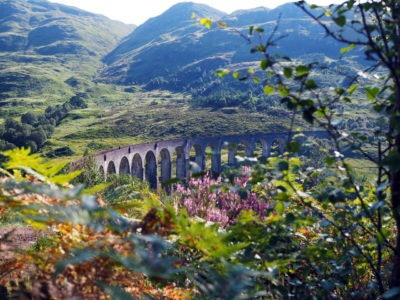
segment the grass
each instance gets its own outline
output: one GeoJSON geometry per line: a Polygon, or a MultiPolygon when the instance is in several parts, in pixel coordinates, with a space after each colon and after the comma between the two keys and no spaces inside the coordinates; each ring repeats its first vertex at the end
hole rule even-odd
{"type": "Polygon", "coordinates": [[[288,115],[283,109],[276,108],[267,113],[252,113],[240,108],[236,108],[234,113],[226,113],[224,109],[200,108],[193,108],[190,104],[190,97],[182,94],[177,94],[161,91],[126,93],[123,87],[112,87],[107,93],[103,93],[99,99],[91,98],[88,109],[76,111],[68,116],[57,129],[51,141],[53,145],[61,146],[68,145],[79,155],[87,149],[91,152],[97,152],[101,147],[106,148],[120,146],[148,141],[162,140],[182,137],[235,135],[248,133],[285,131],[290,118],[281,118],[288,115]],[[97,147],[89,147],[95,143],[97,147]]]}

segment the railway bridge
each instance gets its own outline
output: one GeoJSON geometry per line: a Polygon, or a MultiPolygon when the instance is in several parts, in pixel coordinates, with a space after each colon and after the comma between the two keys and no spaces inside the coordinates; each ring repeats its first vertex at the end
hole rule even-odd
{"type": "MultiPolygon", "coordinates": [[[[259,156],[266,158],[270,156],[272,151],[282,154],[285,150],[288,139],[295,135],[299,135],[299,132],[291,133],[266,133],[243,135],[238,135],[215,137],[204,137],[184,138],[130,145],[107,150],[98,153],[94,155],[99,170],[106,176],[109,174],[129,174],[133,177],[148,181],[150,188],[156,189],[159,183],[166,182],[175,177],[182,179],[187,177],[189,172],[189,165],[194,165],[198,172],[204,171],[209,164],[212,174],[220,174],[223,160],[229,165],[234,165],[236,162],[236,155],[239,153],[247,157],[252,157],[256,151],[259,156]],[[207,159],[211,160],[211,163],[207,163],[207,159]],[[224,151],[225,155],[221,155],[224,151]]],[[[328,134],[324,131],[303,131],[300,139],[304,141],[308,137],[327,138],[328,134]]]]}

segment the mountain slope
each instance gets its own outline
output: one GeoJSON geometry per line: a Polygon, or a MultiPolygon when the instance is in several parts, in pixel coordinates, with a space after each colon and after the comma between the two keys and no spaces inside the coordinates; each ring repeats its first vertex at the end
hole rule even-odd
{"type": "Polygon", "coordinates": [[[0,51],[22,51],[47,55],[64,54],[103,55],[110,51],[117,45],[121,38],[127,35],[134,27],[119,22],[110,20],[105,17],[87,12],[79,9],[49,2],[44,0],[0,0],[0,51]]]}
{"type": "Polygon", "coordinates": [[[206,31],[198,26],[197,22],[191,19],[192,14],[201,17],[211,17],[217,19],[227,15],[206,5],[184,2],[175,5],[159,16],[151,19],[139,27],[120,44],[116,49],[106,56],[104,60],[110,66],[103,72],[103,77],[107,81],[125,84],[130,84],[134,82],[144,83],[155,77],[172,74],[184,66],[193,62],[195,57],[199,55],[199,51],[207,50],[201,56],[212,56],[216,53],[211,49],[204,49],[192,48],[198,38],[199,35],[203,35],[206,31]]]}
{"type": "MultiPolygon", "coordinates": [[[[0,105],[5,107],[9,103],[25,97],[43,98],[39,101],[61,100],[75,94],[75,89],[65,81],[72,76],[91,79],[102,64],[101,60],[103,56],[117,46],[121,39],[133,30],[135,26],[110,20],[106,17],[86,12],[79,9],[42,0],[0,0],[0,100],[4,100],[0,105]]],[[[23,105],[23,101],[19,104],[23,105]]]]}
{"type": "Polygon", "coordinates": [[[241,69],[258,64],[260,56],[250,54],[250,45],[233,30],[223,30],[215,25],[209,30],[190,19],[190,15],[194,13],[199,17],[207,17],[225,23],[246,35],[250,26],[261,27],[265,29],[264,41],[280,19],[277,35],[284,37],[274,49],[277,53],[294,58],[301,58],[315,56],[319,59],[325,59],[330,60],[338,58],[342,45],[331,39],[325,38],[324,31],[292,3],[286,4],[274,9],[259,8],[251,10],[241,10],[228,15],[217,11],[208,6],[191,3],[183,3],[176,5],[161,15],[150,20],[138,28],[130,35],[113,51],[104,60],[108,65],[101,74],[102,81],[120,84],[141,84],[150,89],[166,88],[175,91],[187,91],[211,89],[215,89],[217,79],[212,75],[215,70],[219,68],[241,69]]]}

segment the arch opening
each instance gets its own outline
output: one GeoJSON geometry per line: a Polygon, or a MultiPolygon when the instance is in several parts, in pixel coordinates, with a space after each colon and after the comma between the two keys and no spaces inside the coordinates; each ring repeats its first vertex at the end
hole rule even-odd
{"type": "Polygon", "coordinates": [[[220,157],[221,170],[229,169],[233,164],[230,163],[230,160],[233,159],[229,156],[231,156],[230,149],[231,151],[230,143],[229,143],[225,141],[225,142],[222,143],[220,151],[220,157]]]}
{"type": "Polygon", "coordinates": [[[268,157],[269,157],[269,148],[267,142],[264,140],[261,139],[257,141],[256,142],[254,145],[254,151],[252,156],[256,158],[260,162],[266,162],[268,157]]]}
{"type": "Polygon", "coordinates": [[[270,151],[270,156],[275,156],[275,157],[280,155],[284,153],[284,140],[280,138],[276,138],[271,144],[270,151]]]}
{"type": "Polygon", "coordinates": [[[115,165],[113,161],[110,161],[107,167],[107,175],[116,174],[116,169],[115,165]]]}
{"type": "Polygon", "coordinates": [[[105,173],[103,165],[102,167],[101,165],[98,171],[99,172],[101,177],[104,179],[105,177],[105,173]]]}
{"type": "Polygon", "coordinates": [[[158,182],[157,173],[157,161],[155,156],[153,152],[149,151],[146,155],[145,160],[145,177],[147,182],[148,182],[151,189],[157,189],[158,182]]]}
{"type": "Polygon", "coordinates": [[[119,174],[130,174],[130,170],[128,158],[127,157],[123,157],[121,160],[119,170],[119,174]]]}
{"type": "Polygon", "coordinates": [[[135,154],[132,160],[132,164],[131,173],[132,177],[135,177],[141,180],[143,180],[143,165],[141,156],[139,154],[135,154]]]}
{"type": "Polygon", "coordinates": [[[200,145],[196,144],[191,148],[191,150],[189,155],[190,163],[191,161],[190,167],[190,171],[193,173],[198,173],[202,172],[206,170],[206,157],[205,152],[200,145]]]}

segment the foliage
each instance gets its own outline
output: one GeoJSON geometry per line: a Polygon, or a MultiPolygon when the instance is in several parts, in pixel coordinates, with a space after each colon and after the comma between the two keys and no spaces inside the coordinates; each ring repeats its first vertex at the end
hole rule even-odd
{"type": "MultiPolygon", "coordinates": [[[[319,256],[321,265],[306,276],[320,280],[318,284],[331,297],[337,296],[376,297],[395,298],[400,284],[400,226],[398,209],[400,205],[400,173],[398,167],[400,143],[398,124],[400,85],[398,70],[399,64],[399,22],[400,9],[398,1],[356,1],[352,0],[327,7],[309,6],[303,1],[298,1],[296,5],[307,14],[334,40],[346,44],[340,51],[343,56],[353,51],[363,52],[370,63],[366,69],[355,74],[338,71],[345,79],[337,85],[320,81],[315,70],[326,70],[327,66],[317,61],[303,64],[275,53],[273,49],[285,38],[279,32],[280,19],[271,31],[251,26],[247,34],[233,29],[252,46],[251,52],[262,54],[259,74],[252,69],[240,79],[257,81],[263,85],[265,94],[279,96],[282,102],[292,113],[292,121],[299,115],[310,124],[324,128],[332,137],[333,149],[328,150],[325,160],[326,168],[320,170],[312,169],[294,176],[289,171],[293,163],[291,156],[299,150],[299,144],[294,140],[287,144],[289,156],[277,166],[282,172],[277,190],[284,199],[278,210],[283,214],[296,202],[303,210],[302,217],[307,210],[313,216],[309,220],[317,230],[311,235],[314,246],[306,251],[306,261],[319,256]],[[341,126],[345,117],[339,109],[356,102],[363,93],[369,101],[368,105],[371,111],[375,111],[375,118],[380,119],[382,126],[367,133],[359,132],[350,126],[341,126]],[[376,171],[372,181],[359,180],[347,159],[355,154],[373,163],[376,171]],[[314,177],[323,175],[324,180],[315,186],[301,186],[306,178],[302,179],[305,174],[314,177]],[[331,254],[327,249],[334,249],[331,254]]],[[[229,74],[230,70],[221,70],[216,74],[221,77],[229,74]]],[[[314,285],[313,280],[307,279],[307,287],[314,285]]],[[[240,74],[233,72],[233,78],[240,78],[240,74]]],[[[291,220],[300,220],[295,213],[291,220]]],[[[228,24],[221,24],[224,29],[228,24]]],[[[275,174],[272,178],[278,179],[275,174]]]]}
{"type": "MultiPolygon", "coordinates": [[[[30,112],[21,115],[21,123],[11,118],[5,119],[4,129],[0,135],[0,139],[4,144],[3,148],[0,147],[0,150],[5,150],[10,147],[29,147],[32,152],[36,152],[44,146],[47,140],[51,138],[55,128],[67,115],[72,109],[88,108],[86,102],[82,99],[82,95],[76,95],[62,105],[51,106],[47,107],[44,114],[38,114],[30,112]]],[[[55,149],[53,153],[56,156],[73,154],[70,149],[65,148],[63,152],[62,149],[55,149]]]]}
{"type": "Polygon", "coordinates": [[[194,178],[190,178],[186,187],[180,184],[176,188],[178,207],[184,207],[190,216],[195,216],[203,219],[206,221],[217,222],[224,228],[237,222],[238,217],[243,210],[253,210],[262,219],[264,219],[268,205],[268,199],[259,199],[257,194],[248,190],[250,175],[245,173],[250,170],[243,170],[243,174],[239,177],[235,177],[234,185],[224,184],[222,178],[212,179],[209,174],[204,177],[194,178]]]}
{"type": "Polygon", "coordinates": [[[173,259],[163,254],[172,246],[165,241],[151,234],[145,236],[136,233],[137,224],[133,224],[116,212],[104,206],[96,198],[82,194],[82,186],[62,187],[78,173],[66,175],[55,175],[62,167],[44,161],[34,154],[29,156],[27,151],[22,149],[3,153],[9,158],[2,171],[8,178],[1,178],[0,189],[1,216],[9,210],[16,212],[24,223],[34,227],[38,232],[45,231],[47,237],[38,239],[36,245],[26,251],[7,242],[7,236],[12,236],[12,232],[2,237],[3,246],[0,250],[4,258],[0,263],[0,284],[5,285],[11,298],[23,293],[30,297],[71,298],[104,297],[107,293],[112,297],[123,297],[127,299],[146,293],[155,297],[171,299],[183,299],[188,291],[167,285],[161,288],[154,288],[148,278],[168,279],[174,272],[173,259]],[[28,173],[23,177],[20,170],[28,173]]]}

